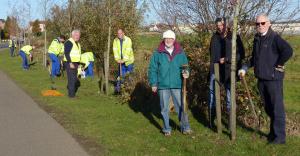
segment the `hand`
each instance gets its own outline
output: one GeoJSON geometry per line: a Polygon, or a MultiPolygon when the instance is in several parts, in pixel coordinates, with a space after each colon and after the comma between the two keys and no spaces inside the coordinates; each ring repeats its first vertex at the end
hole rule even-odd
{"type": "Polygon", "coordinates": [[[71,69],[74,69],[75,67],[73,63],[71,63],[69,64],[71,69]]]}
{"type": "Polygon", "coordinates": [[[240,69],[238,72],[238,75],[241,77],[239,78],[243,78],[245,76],[246,72],[244,69],[240,69]]]}
{"type": "Polygon", "coordinates": [[[152,88],[152,92],[156,93],[157,91],[157,87],[155,86],[153,87],[152,88]]]}
{"type": "Polygon", "coordinates": [[[118,60],[117,63],[122,64],[126,62],[122,60],[118,60]]]}
{"type": "Polygon", "coordinates": [[[225,62],[225,58],[221,58],[220,60],[220,64],[224,64],[225,62]]]}
{"type": "Polygon", "coordinates": [[[183,78],[187,79],[188,77],[189,79],[189,72],[187,71],[183,71],[182,74],[183,78]]]}

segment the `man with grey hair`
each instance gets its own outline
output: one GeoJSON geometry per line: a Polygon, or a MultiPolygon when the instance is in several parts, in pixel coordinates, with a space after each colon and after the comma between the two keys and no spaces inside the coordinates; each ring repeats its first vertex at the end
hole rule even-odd
{"type": "Polygon", "coordinates": [[[79,62],[80,64],[81,54],[81,47],[79,43],[78,42],[80,38],[80,31],[78,30],[73,30],[71,36],[72,34],[71,38],[66,41],[64,45],[64,58],[66,70],[67,71],[68,83],[67,87],[68,89],[68,95],[70,98],[74,98],[77,91],[80,85],[80,82],[77,76],[78,68],[79,62]]]}
{"type": "Polygon", "coordinates": [[[262,14],[256,17],[256,25],[257,33],[254,38],[253,47],[252,57],[247,64],[242,67],[239,71],[239,75],[244,78],[247,69],[254,66],[254,72],[255,76],[258,80],[258,88],[263,102],[265,106],[265,110],[267,114],[270,118],[270,131],[268,137],[269,143],[274,144],[285,144],[286,140],[285,121],[285,113],[283,99],[283,87],[284,69],[284,65],[289,59],[292,55],[293,51],[290,45],[284,40],[275,32],[271,28],[271,22],[266,14],[262,14]]]}

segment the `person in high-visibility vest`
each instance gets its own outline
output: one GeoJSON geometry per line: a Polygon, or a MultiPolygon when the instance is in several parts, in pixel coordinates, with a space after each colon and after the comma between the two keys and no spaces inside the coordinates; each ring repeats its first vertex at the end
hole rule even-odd
{"type": "Polygon", "coordinates": [[[14,57],[14,52],[16,47],[15,38],[14,40],[13,38],[9,40],[9,44],[10,52],[11,57],[14,57]]]}
{"type": "Polygon", "coordinates": [[[81,55],[81,60],[80,62],[84,64],[83,70],[85,71],[85,76],[88,77],[93,77],[94,75],[93,71],[94,63],[94,56],[93,52],[86,52],[81,55]]]}
{"type": "Polygon", "coordinates": [[[67,73],[68,80],[68,84],[67,86],[68,90],[68,94],[69,98],[75,98],[75,95],[80,85],[80,82],[77,76],[79,63],[80,63],[81,55],[81,46],[78,42],[80,38],[80,31],[78,30],[73,30],[71,34],[71,38],[66,41],[64,45],[64,60],[67,73]]]}
{"type": "Polygon", "coordinates": [[[65,36],[62,35],[56,39],[53,40],[50,45],[48,49],[48,53],[52,63],[51,76],[53,77],[60,76],[60,61],[59,56],[63,54],[64,54],[64,47],[63,43],[65,42],[65,36]]]}
{"type": "Polygon", "coordinates": [[[28,55],[31,59],[32,55],[32,50],[35,49],[35,46],[30,45],[26,45],[24,46],[23,46],[19,52],[20,57],[21,55],[22,61],[22,66],[24,70],[28,70],[29,68],[29,66],[27,57],[28,55]]]}
{"type": "Polygon", "coordinates": [[[117,33],[117,38],[114,39],[113,44],[113,48],[114,58],[116,62],[117,62],[119,66],[119,70],[117,83],[115,88],[115,92],[118,93],[120,92],[121,84],[120,77],[121,79],[120,74],[123,78],[126,74],[133,72],[134,64],[133,66],[134,60],[134,56],[132,46],[132,42],[130,38],[126,36],[125,35],[123,30],[121,29],[119,29],[117,33]]]}

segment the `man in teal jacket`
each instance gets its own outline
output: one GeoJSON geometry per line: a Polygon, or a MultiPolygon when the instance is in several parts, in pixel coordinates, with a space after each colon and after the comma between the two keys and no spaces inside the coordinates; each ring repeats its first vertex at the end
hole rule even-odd
{"type": "Polygon", "coordinates": [[[189,124],[188,117],[187,113],[183,111],[182,92],[181,93],[182,83],[182,78],[189,78],[189,73],[182,70],[182,66],[189,64],[186,56],[179,44],[175,39],[175,33],[170,30],[163,33],[163,40],[160,44],[157,50],[155,50],[152,57],[149,65],[148,74],[149,81],[153,92],[158,92],[160,100],[161,112],[163,119],[164,125],[162,130],[165,136],[171,136],[171,128],[169,124],[169,99],[171,95],[172,97],[177,114],[180,121],[181,130],[183,134],[189,134],[192,132],[189,124]]]}

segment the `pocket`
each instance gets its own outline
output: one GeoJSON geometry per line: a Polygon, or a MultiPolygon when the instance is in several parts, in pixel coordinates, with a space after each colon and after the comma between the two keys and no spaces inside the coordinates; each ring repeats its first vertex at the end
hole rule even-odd
{"type": "Polygon", "coordinates": [[[273,75],[272,75],[274,80],[280,80],[284,79],[284,72],[279,71],[274,68],[273,69],[273,75]]]}

